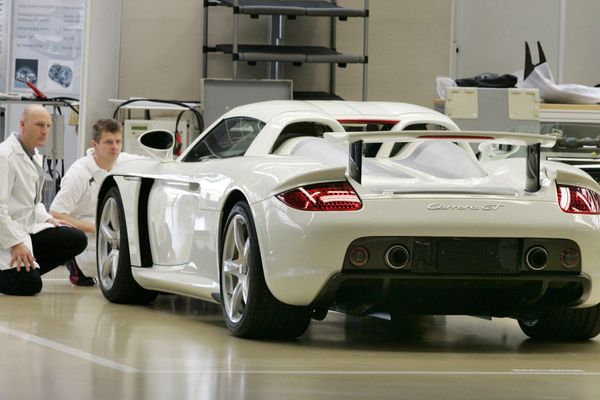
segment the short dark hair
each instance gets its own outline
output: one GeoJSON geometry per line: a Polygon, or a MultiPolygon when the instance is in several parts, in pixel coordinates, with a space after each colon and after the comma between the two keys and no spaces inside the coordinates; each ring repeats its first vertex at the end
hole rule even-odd
{"type": "Polygon", "coordinates": [[[92,139],[97,143],[101,142],[100,141],[102,132],[109,132],[114,134],[123,132],[123,128],[121,122],[117,120],[113,119],[100,119],[94,124],[93,129],[93,135],[92,139]]]}

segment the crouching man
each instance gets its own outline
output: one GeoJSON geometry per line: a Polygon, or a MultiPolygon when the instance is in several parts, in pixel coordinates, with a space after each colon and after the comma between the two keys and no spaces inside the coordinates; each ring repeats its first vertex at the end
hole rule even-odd
{"type": "Polygon", "coordinates": [[[123,141],[122,125],[119,121],[111,119],[100,119],[93,127],[92,147],[88,149],[86,155],[75,162],[67,171],[62,181],[60,190],[54,199],[50,207],[50,212],[54,217],[64,219],[87,234],[88,240],[88,245],[85,251],[79,256],[66,264],[69,270],[71,283],[78,286],[90,286],[96,284],[96,254],[95,221],[97,198],[100,185],[110,170],[120,163],[129,159],[139,158],[141,157],[121,152],[123,141]]]}
{"type": "Polygon", "coordinates": [[[52,121],[49,113],[42,105],[29,105],[20,118],[18,133],[14,132],[4,142],[0,143],[0,293],[12,295],[33,295],[41,291],[42,287],[41,275],[64,263],[83,251],[88,243],[84,233],[66,221],[55,218],[47,212],[45,206],[41,203],[43,186],[45,180],[42,165],[42,157],[36,148],[44,145],[50,131],[52,121]]]}

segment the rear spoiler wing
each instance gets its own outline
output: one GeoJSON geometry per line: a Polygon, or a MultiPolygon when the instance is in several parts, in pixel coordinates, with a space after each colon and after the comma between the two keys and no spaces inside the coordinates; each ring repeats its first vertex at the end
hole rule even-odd
{"type": "Polygon", "coordinates": [[[552,147],[557,140],[557,136],[525,133],[481,131],[425,131],[409,130],[407,131],[359,132],[328,132],[324,134],[325,139],[330,141],[349,145],[349,160],[347,172],[349,177],[361,184],[362,178],[362,165],[363,143],[400,142],[411,142],[427,140],[442,140],[454,142],[465,142],[469,143],[492,142],[499,144],[526,146],[526,192],[537,192],[540,187],[539,179],[540,175],[540,147],[552,147]]]}

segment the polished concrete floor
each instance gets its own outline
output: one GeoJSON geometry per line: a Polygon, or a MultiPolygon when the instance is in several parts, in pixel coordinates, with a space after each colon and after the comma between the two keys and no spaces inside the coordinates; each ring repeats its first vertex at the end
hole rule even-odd
{"type": "Polygon", "coordinates": [[[323,322],[313,322],[308,332],[298,340],[289,342],[263,342],[237,339],[228,334],[217,306],[178,296],[160,296],[152,306],[127,306],[108,303],[97,288],[76,288],[57,275],[45,280],[43,293],[31,298],[0,296],[0,399],[286,399],[462,399],[552,399],[600,399],[600,339],[578,343],[537,343],[526,339],[514,321],[499,319],[491,321],[469,317],[426,317],[406,322],[407,328],[400,331],[387,320],[372,318],[348,318],[331,312],[323,322]]]}

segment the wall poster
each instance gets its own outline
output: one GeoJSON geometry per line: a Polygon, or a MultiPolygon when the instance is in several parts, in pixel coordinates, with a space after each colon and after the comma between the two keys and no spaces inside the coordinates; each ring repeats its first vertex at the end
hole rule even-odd
{"type": "Polygon", "coordinates": [[[26,82],[31,82],[43,92],[48,92],[66,96],[73,95],[78,96],[80,91],[82,56],[84,9],[84,0],[14,0],[12,8],[12,48],[10,69],[12,69],[11,90],[30,90],[26,82]]]}

